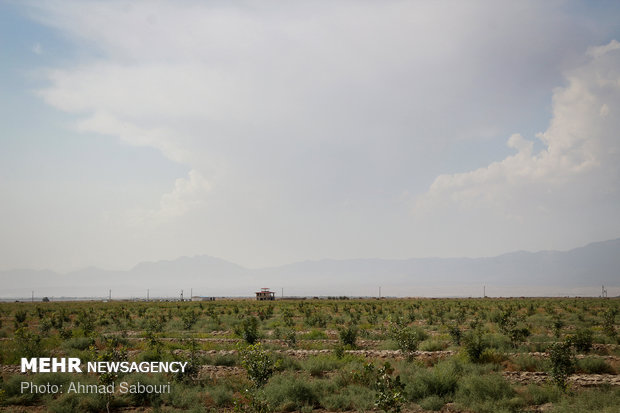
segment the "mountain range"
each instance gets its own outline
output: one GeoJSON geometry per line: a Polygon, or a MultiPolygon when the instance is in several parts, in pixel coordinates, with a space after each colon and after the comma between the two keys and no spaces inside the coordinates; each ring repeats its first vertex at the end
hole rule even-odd
{"type": "Polygon", "coordinates": [[[204,255],[154,262],[143,262],[126,271],[110,271],[92,267],[64,274],[48,270],[31,270],[23,269],[0,271],[0,298],[30,297],[33,290],[36,297],[106,297],[112,289],[112,298],[146,297],[148,291],[150,297],[178,297],[182,289],[187,298],[190,294],[204,296],[251,296],[261,287],[269,287],[281,296],[342,296],[480,296],[485,293],[490,296],[538,296],[601,295],[601,285],[606,285],[609,296],[620,295],[620,238],[591,244],[567,251],[513,252],[493,257],[473,258],[354,259],[305,261],[276,267],[251,269],[217,258],[204,255]]]}

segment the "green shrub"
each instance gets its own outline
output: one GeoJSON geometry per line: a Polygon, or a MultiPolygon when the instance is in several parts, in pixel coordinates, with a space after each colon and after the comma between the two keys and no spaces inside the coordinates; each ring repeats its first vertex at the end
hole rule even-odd
{"type": "Polygon", "coordinates": [[[268,353],[262,347],[261,343],[257,343],[240,349],[241,361],[242,366],[245,368],[249,379],[251,380],[255,387],[262,387],[269,379],[272,376],[275,369],[275,363],[268,353]]]}
{"type": "Polygon", "coordinates": [[[449,326],[448,327],[448,331],[451,338],[454,344],[459,345],[461,344],[462,332],[458,325],[451,325],[449,326]]]}
{"type": "Polygon", "coordinates": [[[564,326],[564,323],[560,317],[556,316],[555,315],[552,324],[552,328],[554,335],[556,339],[559,339],[561,335],[561,330],[564,326]]]}
{"type": "Polygon", "coordinates": [[[98,394],[87,394],[69,393],[60,395],[57,399],[53,400],[46,406],[48,411],[54,413],[81,412],[99,412],[106,411],[106,400],[98,394]]]}
{"type": "Polygon", "coordinates": [[[460,365],[452,361],[444,361],[439,363],[431,369],[421,369],[417,370],[411,375],[407,375],[403,374],[403,381],[405,384],[405,394],[410,401],[418,401],[431,396],[435,396],[442,397],[452,395],[456,390],[461,371],[460,365]]]}
{"type": "Polygon", "coordinates": [[[258,326],[258,319],[252,316],[243,319],[241,323],[235,328],[235,333],[242,338],[249,344],[253,344],[259,339],[258,326]]]}
{"type": "Polygon", "coordinates": [[[581,372],[588,374],[616,374],[614,368],[603,359],[598,357],[588,357],[581,359],[577,360],[576,365],[576,369],[581,372]]]}
{"type": "Polygon", "coordinates": [[[456,392],[455,399],[459,404],[477,411],[486,412],[493,412],[505,410],[511,411],[515,407],[523,403],[515,397],[516,393],[508,383],[500,376],[496,374],[491,374],[483,376],[473,375],[464,377],[459,381],[458,388],[456,392]]]}
{"type": "Polygon", "coordinates": [[[518,370],[521,371],[533,372],[541,370],[549,370],[550,366],[549,361],[543,358],[538,357],[534,357],[528,354],[519,354],[512,358],[512,362],[516,365],[518,370]]]}
{"type": "Polygon", "coordinates": [[[326,339],[328,338],[327,334],[323,331],[317,329],[313,329],[303,336],[304,339],[311,340],[319,340],[326,339]]]}
{"type": "Polygon", "coordinates": [[[392,374],[394,370],[387,361],[377,372],[378,376],[375,383],[376,393],[375,406],[386,412],[400,412],[401,410],[404,399],[404,386],[400,380],[400,376],[393,377],[392,374]]]}
{"type": "Polygon", "coordinates": [[[213,361],[212,361],[214,365],[219,366],[234,366],[236,365],[238,360],[236,356],[232,354],[219,354],[214,357],[213,361]]]}
{"type": "Polygon", "coordinates": [[[411,359],[413,357],[413,353],[418,349],[419,343],[427,338],[428,336],[424,331],[418,328],[410,327],[401,324],[401,323],[391,324],[389,334],[390,338],[396,342],[400,350],[407,355],[407,357],[411,359]]]}
{"type": "Polygon", "coordinates": [[[186,338],[188,339],[183,339],[181,343],[189,350],[189,355],[185,356],[183,355],[175,356],[175,359],[188,363],[184,371],[179,371],[173,375],[174,380],[178,382],[184,382],[193,380],[198,374],[200,365],[204,360],[204,358],[199,356],[198,349],[198,344],[196,340],[192,338],[186,338]]]}
{"type": "Polygon", "coordinates": [[[575,360],[570,341],[554,343],[550,348],[549,355],[551,366],[550,374],[554,383],[562,390],[566,390],[568,376],[573,373],[575,365],[575,360]]]}
{"type": "Polygon", "coordinates": [[[312,382],[307,379],[286,374],[275,376],[264,388],[264,394],[269,404],[282,410],[294,410],[303,408],[305,406],[319,406],[320,389],[317,388],[316,383],[312,382]]]}
{"type": "Polygon", "coordinates": [[[15,325],[18,326],[25,322],[27,318],[27,312],[24,310],[17,310],[14,315],[15,321],[15,325]]]}
{"type": "Polygon", "coordinates": [[[419,404],[423,409],[433,411],[440,411],[443,407],[445,405],[445,401],[440,397],[434,395],[426,398],[420,401],[419,404]]]}
{"type": "Polygon", "coordinates": [[[593,332],[588,329],[579,329],[575,334],[571,336],[571,341],[577,352],[582,353],[587,353],[591,350],[593,342],[593,332]]]}
{"type": "Polygon", "coordinates": [[[293,357],[282,354],[277,353],[273,355],[275,361],[274,365],[277,371],[292,370],[301,370],[302,368],[300,361],[293,357]]]}
{"type": "Polygon", "coordinates": [[[44,356],[45,352],[41,343],[41,337],[38,335],[31,332],[25,327],[21,327],[16,330],[14,335],[15,339],[15,343],[20,357],[32,358],[36,357],[40,357],[44,356]]]}
{"type": "Polygon", "coordinates": [[[620,398],[620,389],[600,388],[602,389],[587,389],[579,392],[570,397],[562,397],[554,406],[553,413],[595,412],[600,413],[618,413],[618,401],[620,398]]]}
{"type": "Polygon", "coordinates": [[[76,337],[65,341],[62,346],[66,349],[82,350],[86,350],[92,345],[94,345],[95,341],[92,337],[76,337]]]}
{"type": "Polygon", "coordinates": [[[612,338],[616,338],[617,334],[615,327],[615,319],[619,309],[613,308],[609,308],[603,315],[603,330],[608,337],[612,338]]]}
{"type": "Polygon", "coordinates": [[[349,326],[339,329],[339,335],[340,341],[344,346],[348,346],[355,349],[357,339],[358,331],[357,327],[353,325],[349,325],[349,326]]]}
{"type": "Polygon", "coordinates": [[[524,326],[519,326],[520,318],[511,310],[502,311],[497,318],[497,322],[501,332],[507,337],[508,337],[513,347],[515,348],[531,334],[528,328],[524,326]]]}
{"type": "Polygon", "coordinates": [[[337,357],[329,355],[327,356],[320,355],[318,356],[312,357],[304,360],[300,362],[301,368],[309,372],[311,376],[318,377],[323,376],[325,372],[333,371],[341,367],[345,363],[342,359],[338,359],[337,357]]]}
{"type": "Polygon", "coordinates": [[[447,346],[447,343],[444,342],[439,340],[433,339],[429,339],[431,340],[426,340],[421,343],[420,344],[419,348],[423,351],[440,351],[444,350],[447,346]]]}
{"type": "MultiPolygon", "coordinates": [[[[139,406],[159,406],[161,403],[162,394],[154,392],[153,393],[142,391],[143,392],[127,393],[126,397],[129,401],[130,405],[138,407],[139,406]]],[[[145,386],[148,385],[155,385],[168,384],[164,377],[160,375],[154,376],[143,374],[132,374],[123,379],[129,386],[139,382],[145,386]]],[[[172,390],[174,391],[178,391],[178,387],[175,386],[172,390]]]]}
{"type": "Polygon", "coordinates": [[[232,390],[227,386],[221,386],[221,385],[213,388],[208,391],[209,395],[213,401],[216,406],[221,408],[224,407],[229,407],[233,405],[234,398],[232,390]]]}
{"type": "Polygon", "coordinates": [[[475,363],[481,362],[482,355],[484,351],[488,346],[488,344],[481,330],[477,329],[472,331],[471,331],[465,336],[463,340],[466,353],[471,361],[475,363]]]}
{"type": "Polygon", "coordinates": [[[30,392],[21,392],[21,382],[28,380],[27,376],[19,375],[15,375],[8,378],[6,381],[2,383],[3,397],[6,403],[12,405],[31,405],[36,403],[41,398],[41,394],[30,392]]]}
{"type": "Polygon", "coordinates": [[[297,343],[297,339],[296,332],[293,330],[289,330],[285,333],[284,338],[286,345],[290,348],[295,348],[297,343]]]}
{"type": "MultiPolygon", "coordinates": [[[[161,401],[163,405],[170,406],[184,411],[191,408],[195,409],[204,403],[204,399],[203,390],[199,387],[192,383],[178,383],[171,386],[171,392],[161,394],[161,401]]],[[[153,411],[157,412],[160,409],[156,406],[153,411]]]]}
{"type": "Polygon", "coordinates": [[[482,353],[479,360],[481,363],[485,363],[500,364],[507,359],[507,356],[502,352],[496,349],[492,348],[486,348],[482,353]]]}
{"type": "Polygon", "coordinates": [[[527,390],[525,394],[526,400],[530,405],[542,405],[548,403],[554,403],[561,399],[563,395],[562,391],[555,386],[549,385],[541,385],[531,384],[527,386],[527,390]]]}
{"type": "Polygon", "coordinates": [[[335,392],[327,392],[321,396],[320,401],[321,406],[330,411],[349,411],[353,410],[362,411],[369,411],[373,409],[375,396],[374,391],[369,391],[368,387],[352,384],[344,387],[335,392]]]}

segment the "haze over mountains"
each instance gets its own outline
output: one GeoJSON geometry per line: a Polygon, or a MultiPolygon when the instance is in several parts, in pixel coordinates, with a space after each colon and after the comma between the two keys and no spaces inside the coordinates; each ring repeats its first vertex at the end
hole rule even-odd
{"type": "Polygon", "coordinates": [[[568,251],[516,252],[485,258],[420,258],[400,260],[392,259],[363,259],[306,261],[271,268],[249,269],[221,259],[208,256],[183,257],[172,261],[144,262],[126,271],[111,271],[95,268],[86,268],[78,271],[62,274],[47,270],[9,270],[0,272],[1,298],[30,297],[33,290],[36,297],[106,297],[110,288],[113,298],[145,297],[149,288],[151,297],[178,297],[182,289],[188,298],[192,290],[194,295],[211,296],[250,296],[260,287],[270,287],[280,295],[283,288],[285,296],[323,296],[327,295],[378,296],[380,286],[383,296],[482,296],[484,285],[488,296],[526,296],[600,295],[601,285],[605,285],[610,296],[620,295],[620,238],[591,244],[568,251]]]}

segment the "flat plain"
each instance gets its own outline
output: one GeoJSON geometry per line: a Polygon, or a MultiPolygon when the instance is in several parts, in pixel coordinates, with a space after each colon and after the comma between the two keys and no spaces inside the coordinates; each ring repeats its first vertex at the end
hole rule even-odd
{"type": "Polygon", "coordinates": [[[100,412],[111,411],[140,412],[213,411],[282,412],[388,411],[501,412],[617,412],[620,405],[620,344],[617,323],[620,311],[619,298],[357,299],[337,298],[264,301],[223,299],[214,301],[184,302],[145,301],[0,303],[0,409],[4,411],[100,412]],[[86,361],[185,361],[189,368],[184,374],[160,373],[99,374],[53,373],[20,374],[21,357],[76,357],[86,361]],[[66,388],[71,383],[116,386],[113,394],[38,393],[22,392],[20,386],[25,380],[36,385],[52,383],[66,388]],[[156,393],[146,391],[120,394],[119,383],[159,386],[170,383],[170,392],[156,393]]]}

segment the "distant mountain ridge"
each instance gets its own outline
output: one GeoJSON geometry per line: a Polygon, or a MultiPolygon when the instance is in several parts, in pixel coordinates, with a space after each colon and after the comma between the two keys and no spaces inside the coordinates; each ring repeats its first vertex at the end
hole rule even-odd
{"type": "Polygon", "coordinates": [[[342,295],[375,296],[381,286],[384,294],[395,296],[480,296],[485,285],[489,295],[593,295],[603,286],[620,291],[620,239],[593,243],[567,251],[513,252],[487,258],[420,258],[396,260],[388,259],[363,259],[307,261],[269,268],[251,269],[217,258],[204,255],[153,262],[143,262],[126,271],[111,271],[94,268],[88,268],[64,274],[46,270],[16,270],[0,271],[0,297],[28,297],[34,289],[36,296],[106,296],[111,288],[113,297],[143,297],[148,289],[151,297],[179,295],[182,288],[187,298],[193,290],[194,295],[221,296],[250,296],[260,287],[271,287],[280,295],[283,288],[285,295],[342,295]]]}

